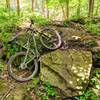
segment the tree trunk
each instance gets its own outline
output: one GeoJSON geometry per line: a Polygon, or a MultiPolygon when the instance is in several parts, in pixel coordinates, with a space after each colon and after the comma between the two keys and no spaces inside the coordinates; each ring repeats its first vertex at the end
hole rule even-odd
{"type": "Polygon", "coordinates": [[[89,10],[88,17],[91,18],[93,17],[94,5],[94,0],[89,0],[89,10]]]}
{"type": "Polygon", "coordinates": [[[41,5],[42,15],[45,16],[45,5],[44,0],[41,0],[41,5]]]}
{"type": "Polygon", "coordinates": [[[48,5],[48,1],[46,1],[46,13],[48,19],[49,17],[49,12],[48,5]]]}
{"type": "Polygon", "coordinates": [[[78,0],[78,4],[77,11],[77,16],[79,19],[80,15],[80,11],[81,5],[81,0],[78,0]]]}
{"type": "Polygon", "coordinates": [[[47,7],[47,18],[49,18],[49,9],[47,7]]]}
{"type": "Polygon", "coordinates": [[[65,10],[64,12],[64,7],[61,3],[60,5],[62,10],[62,20],[65,20],[66,19],[65,10]]]}
{"type": "Polygon", "coordinates": [[[19,0],[17,0],[17,11],[18,17],[20,14],[20,4],[19,0]]]}
{"type": "Polygon", "coordinates": [[[100,10],[100,2],[98,2],[95,12],[95,15],[98,16],[99,8],[100,10]]]}
{"type": "Polygon", "coordinates": [[[32,11],[34,11],[34,0],[31,0],[32,7],[32,11]]]}
{"type": "Polygon", "coordinates": [[[6,0],[6,6],[9,10],[10,6],[10,0],[6,0]]]}
{"type": "Polygon", "coordinates": [[[69,0],[66,0],[66,19],[69,19],[69,0]]]}

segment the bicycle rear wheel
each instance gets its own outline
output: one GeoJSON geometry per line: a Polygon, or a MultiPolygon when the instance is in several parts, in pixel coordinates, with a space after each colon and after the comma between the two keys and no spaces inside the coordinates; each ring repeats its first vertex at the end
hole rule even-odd
{"type": "Polygon", "coordinates": [[[58,49],[61,45],[61,37],[57,31],[53,29],[47,28],[45,29],[44,29],[41,31],[40,40],[44,47],[49,48],[47,49],[53,50],[58,49]]]}
{"type": "MultiPolygon", "coordinates": [[[[28,66],[25,65],[21,66],[21,64],[22,64],[24,59],[25,59],[26,52],[21,52],[17,53],[15,55],[11,56],[8,62],[8,72],[11,77],[17,81],[22,82],[28,81],[32,79],[37,73],[39,68],[37,59],[34,57],[34,60],[33,60],[26,65],[28,66]],[[22,67],[24,68],[21,68],[22,67]]],[[[27,59],[27,63],[29,61],[30,57],[29,58],[30,54],[27,59]]]]}

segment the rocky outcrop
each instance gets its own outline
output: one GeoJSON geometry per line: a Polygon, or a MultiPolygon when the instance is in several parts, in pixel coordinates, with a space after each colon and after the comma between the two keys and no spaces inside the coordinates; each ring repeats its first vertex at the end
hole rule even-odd
{"type": "Polygon", "coordinates": [[[81,91],[85,89],[87,87],[90,75],[90,73],[92,65],[92,56],[91,52],[87,51],[71,49],[67,49],[69,50],[63,50],[65,51],[59,50],[57,50],[50,53],[46,54],[41,57],[41,64],[40,68],[41,68],[40,72],[40,76],[42,81],[49,81],[52,85],[53,86],[54,86],[60,89],[64,92],[66,96],[73,96],[81,94],[81,91]]]}

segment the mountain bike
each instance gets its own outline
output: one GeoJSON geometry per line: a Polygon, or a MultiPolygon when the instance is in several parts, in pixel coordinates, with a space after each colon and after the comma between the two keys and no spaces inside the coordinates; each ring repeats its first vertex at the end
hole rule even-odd
{"type": "MultiPolygon", "coordinates": [[[[37,47],[37,43],[35,37],[36,34],[38,34],[38,36],[42,45],[46,48],[50,50],[55,50],[59,48],[61,44],[61,38],[59,34],[55,29],[51,28],[45,28],[40,31],[37,29],[36,28],[32,29],[32,25],[33,23],[31,20],[30,28],[27,29],[26,33],[28,34],[27,38],[26,42],[27,40],[26,44],[22,45],[21,46],[26,49],[24,50],[26,51],[18,52],[14,55],[11,56],[8,62],[8,72],[11,77],[17,81],[22,82],[28,81],[32,79],[38,72],[39,68],[38,62],[39,62],[40,55],[39,51],[37,47]],[[31,48],[31,43],[32,39],[33,41],[34,50],[32,49],[31,48]]],[[[21,44],[16,43],[19,45],[21,44]]],[[[11,40],[12,41],[15,39],[11,40]]]]}

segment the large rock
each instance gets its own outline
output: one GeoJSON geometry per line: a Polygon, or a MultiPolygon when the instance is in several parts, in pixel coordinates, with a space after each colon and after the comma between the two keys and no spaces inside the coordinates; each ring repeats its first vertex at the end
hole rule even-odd
{"type": "Polygon", "coordinates": [[[91,52],[87,51],[71,49],[67,49],[69,50],[57,50],[50,53],[46,54],[41,57],[41,64],[40,69],[41,67],[40,73],[40,77],[42,81],[48,81],[52,84],[50,85],[57,87],[63,91],[64,91],[65,95],[68,96],[73,96],[81,94],[81,91],[87,87],[89,78],[90,77],[90,73],[92,65],[92,56],[91,52]]]}

